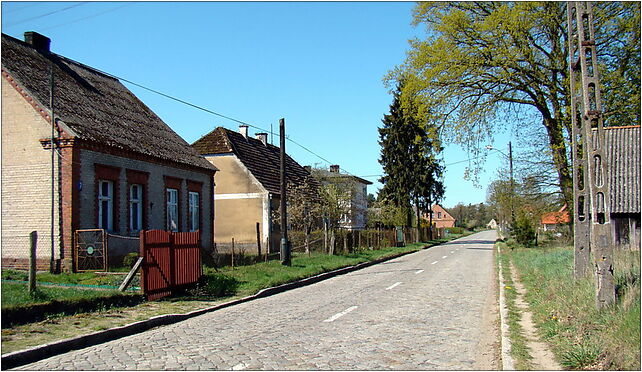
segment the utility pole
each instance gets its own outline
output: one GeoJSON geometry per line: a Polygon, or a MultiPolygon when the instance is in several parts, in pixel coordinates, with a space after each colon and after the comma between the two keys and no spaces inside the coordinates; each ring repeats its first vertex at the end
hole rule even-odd
{"type": "Polygon", "coordinates": [[[613,250],[610,217],[610,195],[609,184],[606,177],[609,173],[604,149],[605,145],[599,76],[593,19],[593,14],[590,2],[567,2],[567,11],[569,15],[569,24],[570,78],[574,85],[577,73],[581,78],[580,90],[572,93],[572,97],[577,93],[581,93],[582,148],[586,160],[581,170],[587,173],[588,182],[584,184],[585,189],[588,183],[588,194],[590,202],[589,231],[589,247],[593,252],[596,281],[596,307],[601,309],[615,302],[615,290],[613,270],[613,250]]]}
{"type": "Polygon", "coordinates": [[[287,217],[286,188],[285,149],[285,121],[282,117],[279,121],[280,131],[280,192],[281,196],[280,200],[281,220],[280,226],[281,232],[280,257],[283,265],[290,266],[291,264],[291,258],[287,233],[287,217]]]}
{"type": "Polygon", "coordinates": [[[55,142],[54,138],[55,132],[54,98],[54,64],[52,60],[50,63],[50,111],[51,133],[51,205],[51,209],[50,213],[51,223],[50,235],[51,243],[50,273],[54,273],[55,267],[54,263],[55,249],[54,237],[55,215],[55,142]]]}
{"type": "Polygon", "coordinates": [[[573,205],[569,210],[573,212],[574,254],[574,277],[578,279],[589,275],[590,245],[589,204],[589,197],[586,188],[589,183],[587,169],[587,158],[588,150],[586,146],[588,142],[583,130],[582,109],[582,85],[578,84],[576,75],[579,71],[579,45],[577,31],[577,21],[572,13],[573,6],[568,2],[567,7],[567,20],[570,62],[569,66],[570,72],[571,112],[572,132],[571,136],[572,148],[573,176],[573,205]]]}
{"type": "Polygon", "coordinates": [[[511,220],[512,228],[514,228],[515,224],[515,212],[514,207],[515,191],[514,183],[513,166],[512,144],[510,140],[508,144],[509,152],[509,160],[510,176],[511,208],[511,220]]]}

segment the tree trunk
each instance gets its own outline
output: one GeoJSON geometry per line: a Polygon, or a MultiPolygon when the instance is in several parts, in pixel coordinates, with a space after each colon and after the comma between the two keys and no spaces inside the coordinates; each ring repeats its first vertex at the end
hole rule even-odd
{"type": "Polygon", "coordinates": [[[306,226],[305,243],[305,253],[308,255],[310,255],[310,250],[309,241],[311,228],[308,224],[308,226],[306,226]]]}
{"type": "Polygon", "coordinates": [[[565,202],[569,207],[570,212],[573,213],[573,184],[572,177],[567,159],[567,155],[562,125],[557,119],[544,117],[543,122],[548,134],[549,144],[558,176],[561,191],[565,202]]]}
{"type": "Polygon", "coordinates": [[[330,250],[329,254],[332,255],[334,255],[335,249],[335,230],[333,227],[330,232],[330,245],[329,250],[330,250]]]}
{"type": "Polygon", "coordinates": [[[420,221],[421,223],[420,215],[420,211],[419,206],[418,199],[416,196],[415,200],[416,216],[416,230],[415,243],[419,243],[421,241],[420,234],[420,221]]]}
{"type": "Polygon", "coordinates": [[[327,220],[325,217],[323,220],[323,225],[324,231],[323,229],[324,237],[324,252],[327,254],[329,252],[328,241],[328,225],[327,220]]]}

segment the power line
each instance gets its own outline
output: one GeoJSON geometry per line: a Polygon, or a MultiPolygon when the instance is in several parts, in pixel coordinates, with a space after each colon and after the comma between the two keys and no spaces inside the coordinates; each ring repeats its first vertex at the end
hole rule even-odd
{"type": "MultiPolygon", "coordinates": [[[[132,81],[98,69],[94,68],[93,69],[112,78],[123,81],[153,93],[205,112],[243,125],[247,125],[249,127],[273,134],[276,134],[269,130],[256,126],[246,122],[214,111],[198,105],[145,86],[141,84],[132,81]]],[[[327,163],[331,165],[334,163],[311,150],[305,146],[292,139],[286,135],[285,139],[327,163]]],[[[357,177],[355,175],[343,168],[339,168],[349,175],[357,177]]],[[[276,135],[280,137],[280,133],[276,135]]]]}
{"type": "Polygon", "coordinates": [[[64,26],[81,21],[101,15],[110,12],[135,4],[136,3],[126,3],[126,4],[113,8],[97,13],[70,21],[60,24],[48,27],[43,28],[40,30],[47,30],[62,26],[64,26]]]}
{"type": "MultiPolygon", "coordinates": [[[[448,166],[462,163],[466,162],[470,162],[472,160],[476,160],[483,156],[479,156],[475,157],[450,163],[444,165],[444,167],[448,166]]],[[[381,177],[385,175],[383,174],[376,174],[374,175],[370,175],[358,176],[362,178],[377,177],[381,177]]]]}
{"type": "Polygon", "coordinates": [[[7,27],[11,27],[25,22],[37,19],[51,15],[60,12],[76,7],[87,4],[87,3],[82,2],[80,3],[68,6],[64,8],[56,10],[36,16],[21,20],[14,23],[11,23],[7,25],[7,27]]]}
{"type": "Polygon", "coordinates": [[[10,9],[10,10],[3,11],[4,14],[8,14],[21,10],[31,7],[35,5],[40,5],[37,3],[31,3],[22,7],[10,9]]]}

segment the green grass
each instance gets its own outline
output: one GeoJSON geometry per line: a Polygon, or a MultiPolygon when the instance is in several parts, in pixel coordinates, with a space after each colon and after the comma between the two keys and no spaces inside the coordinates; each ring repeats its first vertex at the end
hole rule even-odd
{"type": "Polygon", "coordinates": [[[410,244],[405,247],[394,247],[375,250],[360,250],[350,254],[341,255],[313,254],[309,256],[304,254],[294,254],[291,267],[284,266],[278,261],[272,261],[232,268],[228,266],[217,269],[204,267],[204,276],[198,288],[190,292],[192,296],[200,298],[213,298],[231,296],[246,296],[254,294],[262,289],[276,286],[355,264],[366,262],[404,252],[417,251],[427,244],[410,244]]]}
{"type": "Polygon", "coordinates": [[[111,296],[122,293],[117,291],[107,291],[85,290],[38,286],[35,292],[31,294],[28,291],[27,284],[9,283],[2,283],[2,309],[16,306],[47,303],[54,300],[63,301],[68,301],[97,298],[111,296]]]}
{"type": "MultiPolygon", "coordinates": [[[[115,289],[121,284],[128,272],[122,272],[118,274],[101,274],[93,272],[68,273],[52,274],[48,272],[39,272],[36,276],[36,283],[59,284],[86,286],[111,287],[115,289]]],[[[6,269],[2,271],[1,277],[3,281],[28,281],[28,272],[23,270],[6,269]]],[[[136,279],[132,286],[138,285],[138,280],[136,279]]]]}
{"type": "Polygon", "coordinates": [[[616,251],[614,259],[615,280],[618,294],[617,304],[598,311],[595,304],[595,285],[592,277],[575,280],[573,276],[573,247],[525,248],[515,246],[515,250],[503,250],[505,260],[509,255],[520,274],[520,279],[527,289],[526,299],[529,303],[541,337],[551,345],[556,357],[566,369],[591,369],[640,370],[640,252],[616,251]]]}
{"type": "Polygon", "coordinates": [[[509,329],[509,337],[511,341],[511,355],[514,359],[514,365],[517,370],[532,370],[531,356],[527,345],[527,341],[523,334],[522,327],[520,323],[521,317],[521,312],[516,303],[517,294],[515,290],[515,286],[511,276],[510,255],[506,254],[508,247],[504,242],[499,242],[502,254],[497,256],[498,263],[501,263],[504,285],[504,289],[506,304],[508,311],[507,321],[509,329]]]}

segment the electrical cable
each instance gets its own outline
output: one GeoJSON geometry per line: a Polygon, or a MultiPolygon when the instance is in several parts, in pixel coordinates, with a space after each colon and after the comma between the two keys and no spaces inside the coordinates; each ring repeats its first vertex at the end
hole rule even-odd
{"type": "Polygon", "coordinates": [[[43,14],[29,18],[18,21],[14,23],[11,23],[6,25],[7,27],[11,27],[25,22],[41,18],[50,15],[70,9],[76,7],[87,4],[86,2],[83,2],[76,4],[60,9],[43,14]]]}
{"type": "Polygon", "coordinates": [[[64,26],[84,20],[95,17],[100,15],[126,7],[134,4],[136,3],[126,3],[126,4],[113,8],[97,13],[70,21],[60,24],[43,28],[40,30],[47,30],[59,27],[64,26]]]}

